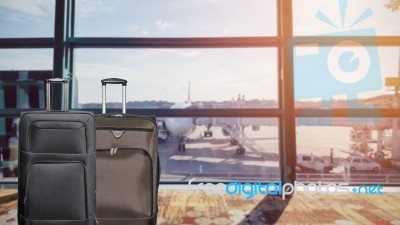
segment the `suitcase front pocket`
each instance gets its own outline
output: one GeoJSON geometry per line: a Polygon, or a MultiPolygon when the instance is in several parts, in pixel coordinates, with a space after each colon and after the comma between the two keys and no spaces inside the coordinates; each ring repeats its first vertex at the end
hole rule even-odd
{"type": "Polygon", "coordinates": [[[71,121],[36,121],[30,126],[29,131],[29,147],[28,151],[35,153],[46,153],[69,154],[87,154],[87,134],[85,124],[81,122],[71,121]]]}
{"type": "Polygon", "coordinates": [[[28,220],[84,220],[87,218],[86,173],[85,165],[81,162],[50,162],[45,161],[33,163],[27,174],[27,181],[24,205],[25,203],[25,213],[28,220]]]}
{"type": "Polygon", "coordinates": [[[97,218],[102,219],[113,219],[142,218],[152,216],[153,207],[153,167],[151,158],[149,154],[145,149],[135,148],[113,148],[109,149],[97,149],[97,159],[96,163],[97,177],[97,218]]]}

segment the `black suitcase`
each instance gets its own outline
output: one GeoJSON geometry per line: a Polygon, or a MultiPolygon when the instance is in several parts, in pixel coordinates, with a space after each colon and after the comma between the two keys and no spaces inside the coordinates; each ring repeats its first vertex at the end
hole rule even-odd
{"type": "Polygon", "coordinates": [[[97,220],[100,225],[155,225],[157,218],[157,197],[160,169],[158,161],[157,142],[158,141],[156,120],[154,116],[143,116],[126,114],[126,80],[112,78],[102,80],[103,90],[103,114],[96,115],[97,159],[97,220]],[[123,112],[106,114],[105,109],[106,84],[122,84],[123,90],[123,112]]]}
{"type": "Polygon", "coordinates": [[[48,79],[46,83],[46,111],[28,112],[23,112],[20,119],[19,152],[19,157],[18,208],[18,220],[20,225],[93,225],[95,221],[95,152],[95,122],[92,112],[67,112],[68,80],[62,79],[48,79]],[[64,111],[50,111],[50,83],[64,83],[64,111]]]}

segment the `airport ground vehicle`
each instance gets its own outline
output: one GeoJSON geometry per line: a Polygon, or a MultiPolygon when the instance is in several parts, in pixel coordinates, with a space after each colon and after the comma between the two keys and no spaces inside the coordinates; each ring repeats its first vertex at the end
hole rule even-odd
{"type": "Polygon", "coordinates": [[[363,156],[351,156],[345,159],[344,166],[345,170],[352,172],[359,171],[368,171],[379,172],[381,168],[381,166],[376,162],[370,160],[370,159],[362,157],[363,156]]]}
{"type": "Polygon", "coordinates": [[[165,129],[159,129],[158,132],[158,141],[166,141],[168,138],[168,131],[165,129]]]}
{"type": "Polygon", "coordinates": [[[391,161],[392,168],[399,172],[400,172],[400,161],[392,160],[391,161]]]}
{"type": "Polygon", "coordinates": [[[297,165],[301,170],[305,171],[310,170],[324,172],[328,172],[332,170],[333,168],[332,163],[329,162],[319,157],[312,154],[298,154],[297,157],[297,165]]]}

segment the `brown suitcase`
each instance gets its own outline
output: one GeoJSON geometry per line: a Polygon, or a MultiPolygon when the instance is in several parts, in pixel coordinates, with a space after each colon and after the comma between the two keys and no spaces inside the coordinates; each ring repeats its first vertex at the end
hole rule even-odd
{"type": "Polygon", "coordinates": [[[103,113],[95,116],[96,125],[97,173],[97,222],[101,225],[155,225],[157,217],[157,199],[159,179],[159,164],[157,148],[157,131],[156,118],[153,116],[143,116],[126,114],[126,87],[127,81],[115,78],[111,78],[102,80],[103,97],[102,112],[103,113]],[[106,84],[122,84],[123,90],[123,109],[122,113],[112,113],[106,114],[106,84]]]}

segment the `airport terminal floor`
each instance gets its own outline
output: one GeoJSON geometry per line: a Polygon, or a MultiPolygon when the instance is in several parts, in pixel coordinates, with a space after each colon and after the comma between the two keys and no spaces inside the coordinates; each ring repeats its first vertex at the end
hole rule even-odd
{"type": "MultiPolygon", "coordinates": [[[[400,224],[400,192],[391,192],[380,195],[323,195],[319,194],[307,195],[302,192],[298,192],[283,201],[281,197],[256,195],[250,200],[246,200],[241,196],[211,194],[190,192],[181,188],[166,188],[161,186],[159,192],[159,201],[158,225],[224,225],[237,224],[241,225],[276,224],[324,224],[347,225],[359,224],[368,225],[396,225],[400,224]]],[[[0,224],[16,225],[17,205],[17,190],[2,190],[0,192],[0,224]]]]}

